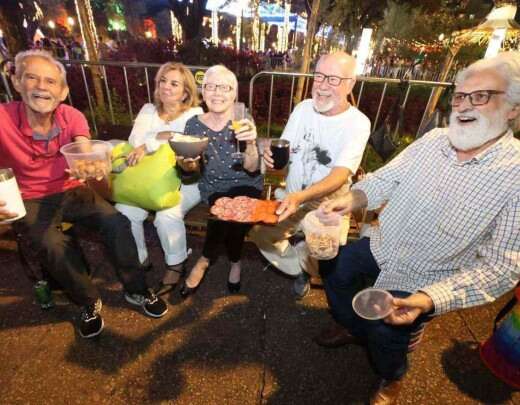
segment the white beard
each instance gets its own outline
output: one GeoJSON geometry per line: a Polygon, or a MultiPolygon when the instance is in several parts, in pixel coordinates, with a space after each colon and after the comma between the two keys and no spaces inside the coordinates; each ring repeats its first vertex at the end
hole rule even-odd
{"type": "Polygon", "coordinates": [[[335,106],[335,101],[332,99],[327,100],[329,101],[323,102],[318,102],[316,99],[319,95],[328,97],[332,96],[332,92],[316,90],[316,93],[313,93],[313,98],[312,96],[314,110],[318,112],[319,113],[325,113],[329,111],[335,106]]]}
{"type": "Polygon", "coordinates": [[[447,135],[450,142],[455,149],[462,151],[468,151],[479,147],[503,133],[508,127],[508,121],[506,117],[506,107],[494,112],[490,118],[477,111],[462,113],[452,112],[450,116],[450,123],[447,135]],[[457,119],[458,116],[472,117],[477,119],[474,122],[461,125],[457,119]]]}
{"type": "Polygon", "coordinates": [[[313,98],[313,105],[315,110],[320,113],[324,113],[329,111],[330,110],[334,107],[334,101],[332,100],[330,100],[324,104],[321,104],[317,103],[313,98]]]}

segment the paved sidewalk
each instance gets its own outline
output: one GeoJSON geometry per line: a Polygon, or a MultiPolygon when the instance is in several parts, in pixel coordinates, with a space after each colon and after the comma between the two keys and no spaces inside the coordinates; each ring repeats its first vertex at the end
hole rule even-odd
{"type": "MultiPolygon", "coordinates": [[[[236,296],[228,296],[226,286],[228,263],[222,258],[211,268],[197,294],[182,303],[176,290],[171,297],[169,314],[158,320],[147,318],[125,302],[112,268],[106,261],[99,244],[87,240],[83,245],[104,301],[103,314],[107,328],[99,338],[87,341],[78,336],[70,320],[78,317],[78,310],[74,305],[62,306],[43,312],[34,303],[32,287],[22,272],[10,231],[0,226],[0,404],[142,404],[157,403],[186,405],[231,404],[235,405],[270,404],[290,405],[295,404],[363,404],[376,381],[362,348],[354,347],[326,350],[315,345],[311,339],[329,320],[323,290],[315,287],[301,303],[294,301],[291,294],[292,280],[270,269],[263,270],[264,263],[254,247],[248,244],[246,248],[241,293],[236,296]]],[[[514,392],[493,377],[481,363],[477,351],[477,343],[488,335],[493,317],[505,298],[492,305],[447,315],[430,323],[421,346],[412,356],[412,366],[399,404],[520,404],[520,392],[514,392]]],[[[162,253],[157,240],[153,238],[151,250],[156,269],[150,276],[152,281],[159,279],[162,272],[162,253]]],[[[195,254],[189,259],[192,265],[201,249],[201,238],[189,237],[195,254]]]]}

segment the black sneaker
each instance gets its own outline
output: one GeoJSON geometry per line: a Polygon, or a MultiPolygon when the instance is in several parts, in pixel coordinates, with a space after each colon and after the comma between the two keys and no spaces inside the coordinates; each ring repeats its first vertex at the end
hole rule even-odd
{"type": "Polygon", "coordinates": [[[84,338],[91,338],[100,334],[104,327],[104,323],[102,318],[99,313],[102,307],[102,302],[99,298],[95,303],[87,306],[83,307],[80,317],[80,321],[79,330],[80,336],[84,338]]]}
{"type": "Polygon", "coordinates": [[[134,305],[141,306],[146,315],[156,318],[160,318],[166,314],[168,310],[166,303],[160,298],[155,295],[152,291],[148,290],[141,294],[135,293],[133,294],[129,293],[125,293],[125,297],[126,301],[134,305]]]}

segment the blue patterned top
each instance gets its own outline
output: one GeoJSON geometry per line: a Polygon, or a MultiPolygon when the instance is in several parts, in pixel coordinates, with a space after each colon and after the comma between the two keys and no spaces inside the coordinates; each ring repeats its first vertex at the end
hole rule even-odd
{"type": "Polygon", "coordinates": [[[216,192],[225,192],[234,187],[241,186],[250,186],[262,190],[263,186],[263,177],[259,171],[252,173],[245,171],[242,166],[240,160],[233,159],[231,154],[237,151],[235,139],[233,131],[227,125],[220,131],[214,131],[201,122],[198,116],[194,116],[187,121],[184,133],[188,135],[197,136],[207,136],[209,139],[209,145],[204,155],[205,161],[200,179],[198,184],[202,200],[207,204],[209,196],[216,192]]]}

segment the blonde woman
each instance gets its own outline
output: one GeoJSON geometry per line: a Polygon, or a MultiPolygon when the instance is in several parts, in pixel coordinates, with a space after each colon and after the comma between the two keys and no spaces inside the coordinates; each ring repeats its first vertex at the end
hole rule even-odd
{"type": "MultiPolygon", "coordinates": [[[[168,136],[161,135],[160,132],[167,131],[183,132],[186,122],[193,116],[203,112],[199,106],[199,101],[196,84],[192,73],[181,63],[168,62],[160,67],[155,77],[154,103],[149,103],[144,105],[138,115],[128,141],[134,148],[127,159],[130,165],[136,165],[145,154],[154,152],[162,144],[168,141],[168,136]]],[[[179,204],[174,207],[156,212],[154,223],[165,255],[167,270],[156,294],[165,294],[173,289],[177,283],[183,271],[183,264],[187,257],[186,234],[184,223],[184,215],[201,200],[197,184],[180,186],[181,200],[179,204]]],[[[148,253],[145,242],[143,223],[148,215],[148,211],[141,208],[118,203],[115,207],[131,221],[131,228],[137,245],[140,262],[145,263],[148,257],[148,253]]],[[[189,170],[192,163],[177,156],[177,163],[182,169],[189,170]]]]}

